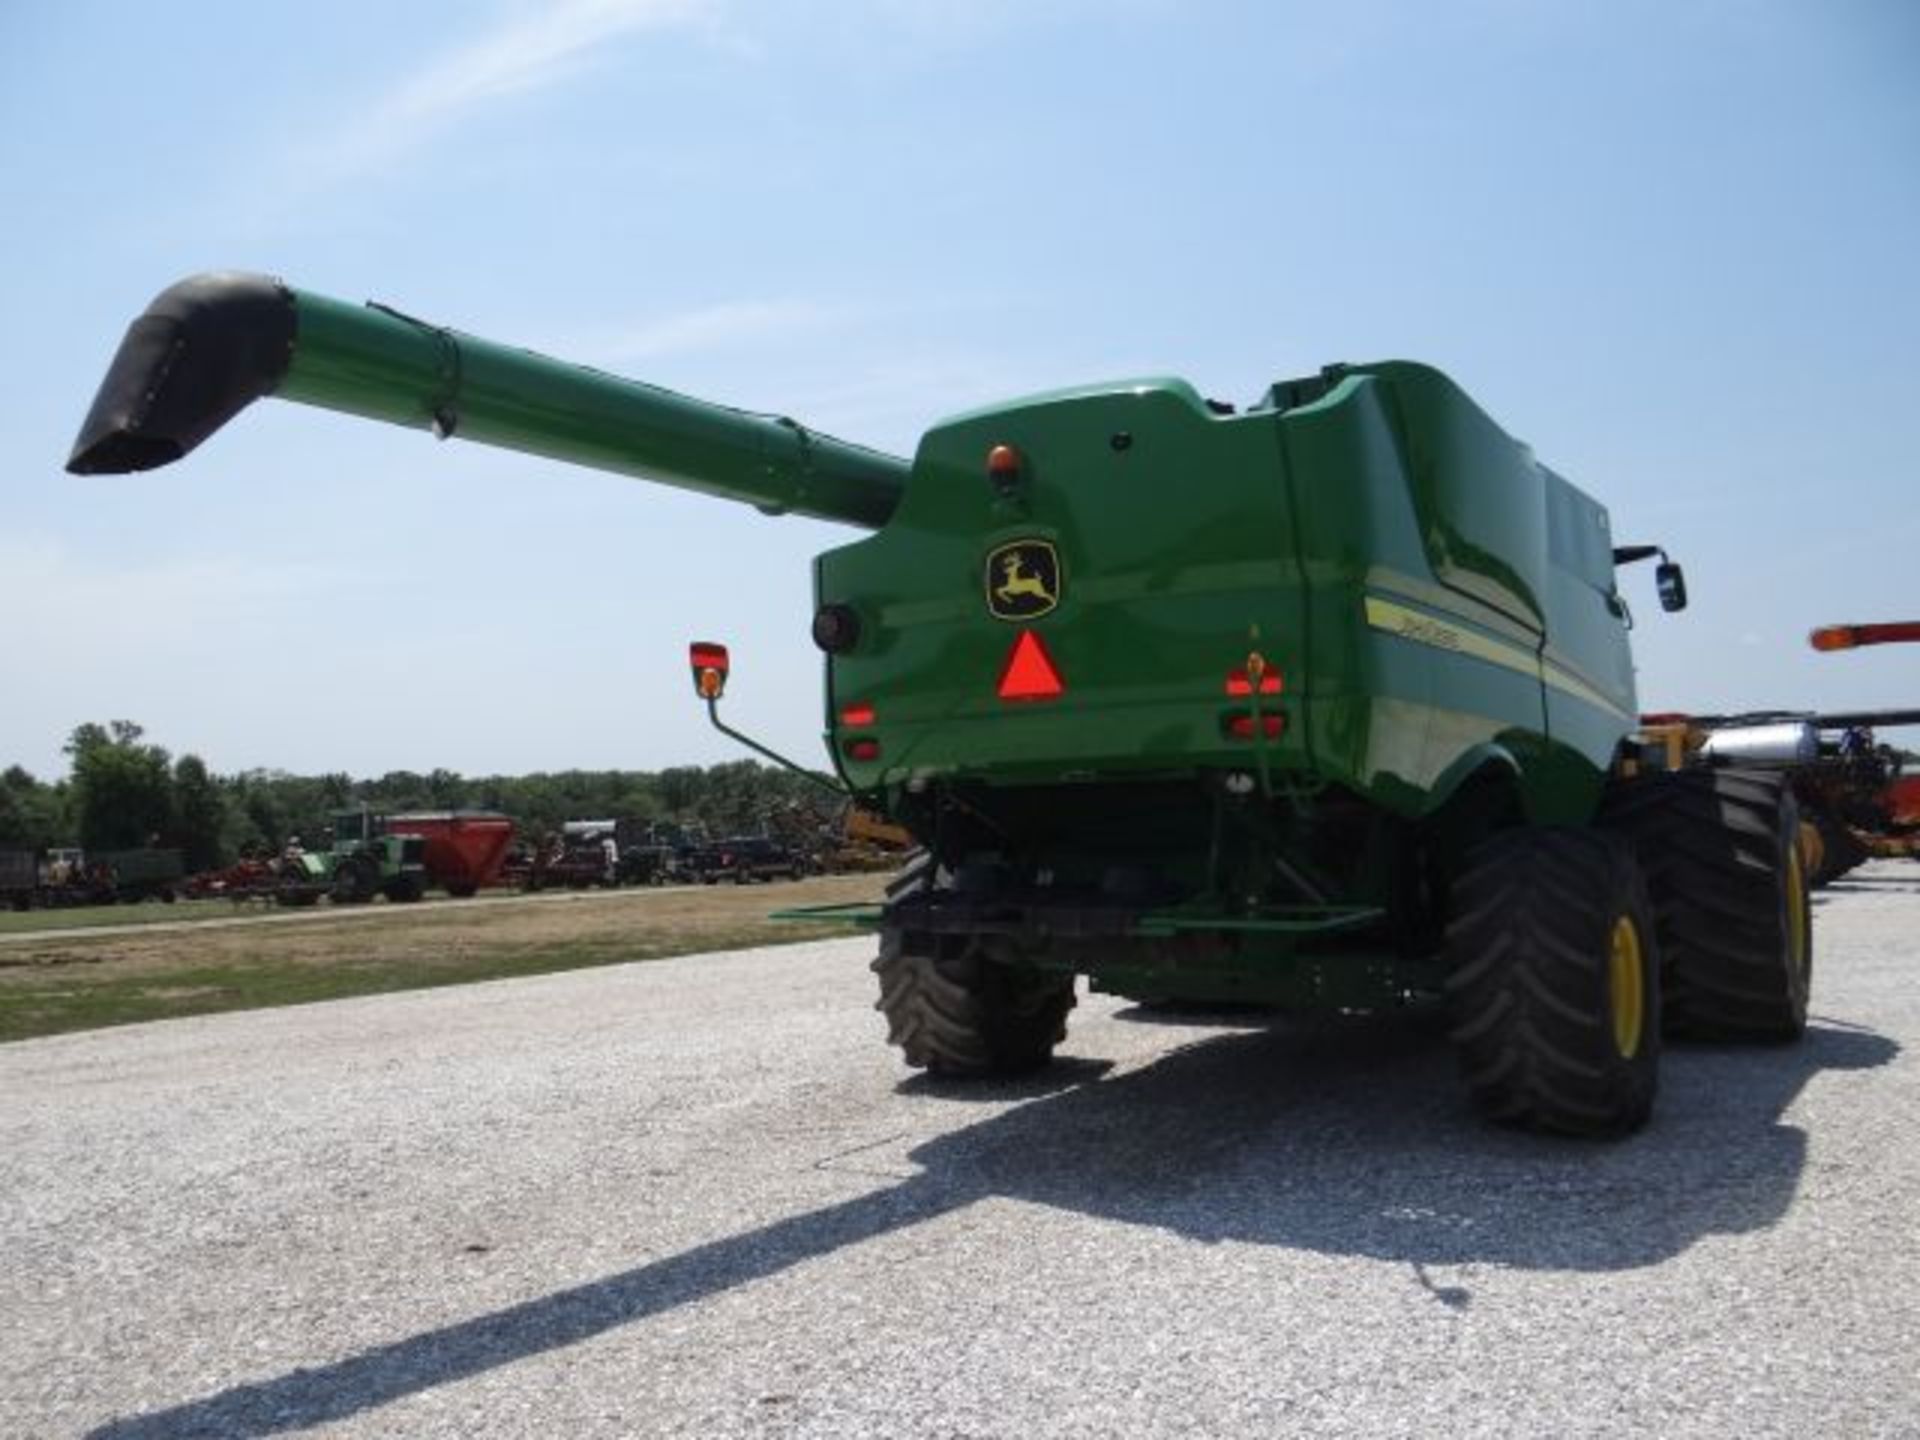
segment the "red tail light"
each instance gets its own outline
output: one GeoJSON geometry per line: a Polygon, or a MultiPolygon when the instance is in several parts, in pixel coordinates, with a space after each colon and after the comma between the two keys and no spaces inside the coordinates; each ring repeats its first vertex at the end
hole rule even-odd
{"type": "MultiPolygon", "coordinates": [[[[1249,696],[1255,692],[1246,668],[1237,668],[1228,673],[1225,684],[1225,693],[1230,696],[1239,697],[1249,696]]],[[[1259,693],[1263,695],[1275,695],[1282,692],[1283,682],[1281,674],[1275,670],[1267,670],[1261,676],[1259,683],[1259,693]]]]}
{"type": "MultiPolygon", "coordinates": [[[[1224,731],[1232,739],[1251,740],[1255,738],[1255,724],[1253,715],[1246,712],[1234,712],[1224,717],[1224,731]]],[[[1260,715],[1260,733],[1265,739],[1272,740],[1280,738],[1285,728],[1285,716],[1275,713],[1268,713],[1260,715]]]]}

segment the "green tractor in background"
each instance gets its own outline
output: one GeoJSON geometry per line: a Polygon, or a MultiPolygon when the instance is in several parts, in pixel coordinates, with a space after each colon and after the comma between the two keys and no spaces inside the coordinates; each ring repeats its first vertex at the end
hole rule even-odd
{"type": "Polygon", "coordinates": [[[331,817],[332,844],[329,850],[315,857],[328,878],[330,896],[335,903],[368,903],[379,893],[392,902],[418,902],[426,892],[425,839],[416,835],[388,833],[386,819],[363,809],[335,811],[331,817]]]}
{"type": "MultiPolygon", "coordinates": [[[[829,910],[878,930],[879,1008],[908,1064],[944,1075],[1009,1074],[1045,1064],[1063,1037],[1078,977],[1119,996],[1344,1011],[1444,1006],[1471,1096],[1496,1120],[1578,1135],[1627,1133],[1651,1114],[1664,1032],[1789,1041],[1804,1030],[1813,955],[1794,799],[1780,776],[1732,767],[1665,771],[1641,736],[1619,568],[1661,552],[1613,543],[1606,509],[1532,456],[1438,370],[1404,361],[1340,366],[1274,385],[1244,410],[1204,399],[1176,378],[1062,390],[960,415],[927,432],[910,462],[821,435],[783,417],[748,414],[472,337],[376,305],[354,306],[256,276],[219,273],[172,286],[129,329],[68,461],[75,474],[146,470],[182,457],[258,396],[284,398],[629,474],[869,532],[815,561],[812,638],[826,658],[825,738],[839,788],[920,846],[878,906],[829,910]]],[[[729,666],[724,646],[695,645],[692,676],[715,722],[729,666]]],[[[1668,610],[1686,603],[1680,570],[1661,554],[1657,589],[1668,610]]]]}

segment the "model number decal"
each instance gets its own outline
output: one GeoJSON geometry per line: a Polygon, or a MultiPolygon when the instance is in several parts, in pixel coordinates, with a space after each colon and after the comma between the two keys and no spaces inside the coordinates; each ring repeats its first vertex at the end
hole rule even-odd
{"type": "Polygon", "coordinates": [[[1370,627],[1419,644],[1486,661],[1534,679],[1621,716],[1631,718],[1620,706],[1572,675],[1551,664],[1543,664],[1538,655],[1522,647],[1454,627],[1408,607],[1369,594],[1365,600],[1365,616],[1370,627]]]}
{"type": "Polygon", "coordinates": [[[1462,650],[1461,634],[1453,628],[1402,608],[1393,617],[1393,629],[1401,636],[1426,644],[1454,651],[1462,650]]]}

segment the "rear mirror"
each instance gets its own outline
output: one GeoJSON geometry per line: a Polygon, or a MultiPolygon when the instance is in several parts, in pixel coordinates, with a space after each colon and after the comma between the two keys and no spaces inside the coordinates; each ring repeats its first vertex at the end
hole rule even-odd
{"type": "Polygon", "coordinates": [[[1684,576],[1680,565],[1670,560],[1663,548],[1649,543],[1613,547],[1612,558],[1615,566],[1630,564],[1658,555],[1661,563],[1656,567],[1656,586],[1660,602],[1664,610],[1672,612],[1684,609],[1687,604],[1687,591],[1684,576]]]}
{"type": "Polygon", "coordinates": [[[1688,600],[1684,575],[1680,564],[1662,559],[1662,563],[1656,567],[1656,585],[1661,605],[1667,612],[1676,612],[1685,608],[1688,600]]]}
{"type": "Polygon", "coordinates": [[[689,653],[693,681],[697,696],[705,700],[716,701],[724,692],[729,670],[729,654],[725,646],[709,642],[692,642],[689,653]]]}

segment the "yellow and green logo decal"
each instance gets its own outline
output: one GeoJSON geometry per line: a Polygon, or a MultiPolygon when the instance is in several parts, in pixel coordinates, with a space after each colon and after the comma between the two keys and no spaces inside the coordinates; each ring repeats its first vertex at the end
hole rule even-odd
{"type": "Polygon", "coordinates": [[[988,611],[998,619],[1015,622],[1031,620],[1055,610],[1062,596],[1062,572],[1058,554],[1051,542],[1039,539],[1021,539],[996,547],[986,557],[984,578],[988,611]]]}

